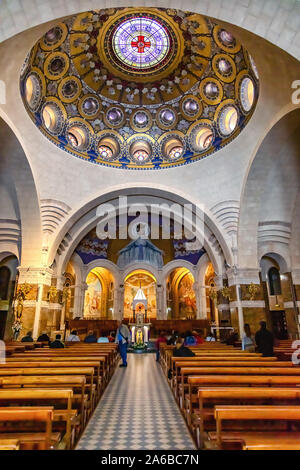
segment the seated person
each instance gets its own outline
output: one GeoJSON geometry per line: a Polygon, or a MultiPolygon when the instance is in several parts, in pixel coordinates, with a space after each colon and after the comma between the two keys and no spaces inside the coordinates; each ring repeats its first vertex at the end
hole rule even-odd
{"type": "Polygon", "coordinates": [[[100,332],[100,335],[98,339],[97,338],[97,343],[109,343],[109,341],[108,337],[103,334],[102,336],[100,332]]]}
{"type": "Polygon", "coordinates": [[[72,330],[71,332],[66,339],[67,342],[80,342],[80,339],[77,333],[77,330],[72,330]]]}
{"type": "Polygon", "coordinates": [[[178,331],[173,330],[171,335],[167,341],[167,345],[175,345],[179,335],[178,331]]]}
{"type": "Polygon", "coordinates": [[[207,342],[215,342],[216,340],[216,339],[213,332],[211,331],[209,331],[205,340],[207,342]]]}
{"type": "Polygon", "coordinates": [[[162,343],[167,343],[167,338],[166,340],[165,333],[162,331],[161,331],[159,336],[155,343],[156,353],[156,361],[159,361],[160,354],[160,350],[159,350],[161,342],[162,343]]]}
{"type": "Polygon", "coordinates": [[[197,343],[196,338],[193,336],[191,331],[188,331],[185,335],[185,340],[184,342],[185,346],[195,346],[197,343]]]}
{"type": "Polygon", "coordinates": [[[203,332],[201,331],[197,332],[195,329],[193,332],[192,330],[192,333],[194,337],[196,340],[196,344],[202,344],[204,343],[203,336],[203,332]]]}
{"type": "Polygon", "coordinates": [[[230,334],[226,341],[224,342],[228,345],[233,345],[233,347],[238,340],[239,342],[239,337],[237,331],[235,330],[233,330],[230,334]]]}
{"type": "Polygon", "coordinates": [[[183,334],[177,339],[175,347],[173,351],[173,356],[176,357],[194,357],[195,355],[196,354],[187,347],[184,344],[185,339],[185,335],[183,334]]]}
{"type": "Polygon", "coordinates": [[[50,342],[49,347],[52,348],[64,348],[65,346],[63,342],[61,340],[61,336],[62,335],[58,334],[57,333],[56,338],[53,342],[50,342]]]}
{"type": "Polygon", "coordinates": [[[34,341],[32,337],[32,331],[28,331],[26,335],[22,338],[21,342],[32,342],[34,341]]]}
{"type": "Polygon", "coordinates": [[[111,331],[108,337],[109,342],[113,342],[111,343],[115,342],[115,338],[116,334],[114,331],[111,331]]]}
{"type": "Polygon", "coordinates": [[[85,343],[95,343],[97,342],[97,338],[93,331],[91,330],[90,330],[84,340],[85,343]]]}
{"type": "Polygon", "coordinates": [[[48,335],[46,331],[43,331],[41,335],[38,337],[37,341],[40,342],[48,342],[50,341],[50,337],[48,335]]]}

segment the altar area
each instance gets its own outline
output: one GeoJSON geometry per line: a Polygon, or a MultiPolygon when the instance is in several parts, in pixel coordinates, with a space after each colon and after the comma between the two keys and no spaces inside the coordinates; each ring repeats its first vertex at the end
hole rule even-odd
{"type": "Polygon", "coordinates": [[[149,341],[150,335],[150,328],[151,324],[147,318],[147,312],[148,302],[146,297],[140,285],[140,286],[133,300],[132,305],[132,319],[129,323],[131,334],[132,350],[139,352],[147,349],[149,341]]]}

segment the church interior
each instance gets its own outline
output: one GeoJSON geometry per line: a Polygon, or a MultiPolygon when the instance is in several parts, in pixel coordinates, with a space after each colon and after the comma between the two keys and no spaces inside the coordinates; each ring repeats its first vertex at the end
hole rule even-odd
{"type": "Polygon", "coordinates": [[[0,450],[224,450],[300,450],[300,370],[297,352],[300,329],[300,2],[296,0],[207,0],[122,2],[98,0],[3,0],[0,4],[0,450]],[[127,418],[120,424],[121,413],[127,418]]]}

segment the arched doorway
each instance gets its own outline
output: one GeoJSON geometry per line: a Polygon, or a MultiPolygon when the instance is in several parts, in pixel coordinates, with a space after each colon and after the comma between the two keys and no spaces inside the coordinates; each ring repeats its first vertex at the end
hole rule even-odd
{"type": "MultiPolygon", "coordinates": [[[[124,318],[131,319],[133,316],[133,307],[134,299],[139,289],[141,288],[147,300],[147,317],[149,321],[157,318],[157,300],[156,291],[157,281],[154,275],[147,270],[141,269],[137,269],[128,274],[125,279],[124,284],[124,318]]],[[[141,313],[144,313],[144,306],[141,302],[140,309],[141,307],[141,313]]],[[[139,303],[134,307],[139,309],[139,303]]]]}
{"type": "Polygon", "coordinates": [[[101,267],[94,267],[88,274],[86,278],[87,290],[86,288],[84,303],[84,310],[83,314],[85,319],[113,319],[114,299],[114,278],[111,272],[107,268],[101,267]]]}
{"type": "Polygon", "coordinates": [[[184,267],[178,267],[171,272],[167,279],[167,305],[168,319],[196,319],[197,315],[196,298],[194,287],[194,277],[190,270],[184,267]]]}
{"type": "Polygon", "coordinates": [[[285,298],[290,295],[290,291],[291,287],[288,275],[284,273],[285,262],[281,256],[276,253],[268,253],[262,257],[260,262],[261,272],[261,278],[265,303],[266,315],[266,319],[276,338],[279,339],[288,339],[289,331],[293,337],[297,332],[297,325],[294,312],[291,310],[285,308],[285,298]]]}
{"type": "Polygon", "coordinates": [[[0,339],[9,338],[10,334],[12,333],[11,328],[14,318],[12,305],[14,293],[16,277],[17,271],[18,261],[16,257],[12,255],[5,258],[0,262],[0,339]]]}

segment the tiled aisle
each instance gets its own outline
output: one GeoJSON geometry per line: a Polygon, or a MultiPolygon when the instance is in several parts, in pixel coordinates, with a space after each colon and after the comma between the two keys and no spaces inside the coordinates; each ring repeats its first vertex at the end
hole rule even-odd
{"type": "Polygon", "coordinates": [[[155,361],[155,354],[129,354],[128,359],[128,367],[118,369],[115,373],[77,446],[77,450],[87,449],[92,450],[100,449],[113,450],[149,449],[166,450],[188,450],[195,449],[193,442],[159,365],[155,361]]]}

